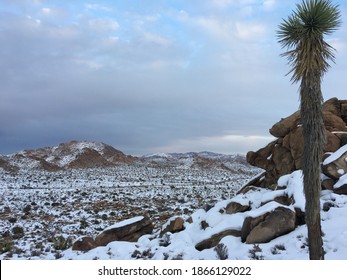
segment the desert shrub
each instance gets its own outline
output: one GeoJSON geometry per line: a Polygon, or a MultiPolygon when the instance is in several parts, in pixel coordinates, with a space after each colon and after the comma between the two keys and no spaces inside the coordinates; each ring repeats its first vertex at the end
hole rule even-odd
{"type": "Polygon", "coordinates": [[[7,252],[11,250],[12,250],[14,244],[13,243],[12,239],[8,237],[4,238],[0,238],[0,254],[6,253],[7,252]]]}
{"type": "Polygon", "coordinates": [[[214,249],[217,255],[217,256],[220,260],[224,260],[228,259],[228,249],[225,244],[221,243],[219,243],[214,249]]]}
{"type": "Polygon", "coordinates": [[[155,254],[151,252],[151,249],[149,249],[142,251],[142,252],[138,250],[136,250],[132,253],[131,257],[133,258],[140,259],[151,259],[154,255],[155,254]]]}
{"type": "Polygon", "coordinates": [[[80,229],[84,229],[88,227],[89,224],[88,223],[86,219],[84,217],[82,220],[81,218],[80,225],[80,229]]]}
{"type": "Polygon", "coordinates": [[[264,256],[262,255],[261,254],[262,250],[259,246],[258,244],[254,244],[253,248],[249,250],[249,255],[250,259],[259,260],[264,260],[264,256]]]}
{"type": "Polygon", "coordinates": [[[27,205],[23,208],[23,212],[26,214],[29,214],[31,210],[31,205],[29,204],[27,205]]]}
{"type": "Polygon", "coordinates": [[[11,223],[16,223],[17,222],[17,218],[13,217],[11,217],[7,220],[11,223]]]}
{"type": "Polygon", "coordinates": [[[24,231],[23,227],[19,226],[16,226],[12,228],[12,233],[14,238],[16,239],[20,238],[24,236],[24,231]]]}
{"type": "Polygon", "coordinates": [[[60,236],[55,237],[53,241],[53,246],[55,250],[65,250],[72,246],[73,241],[72,237],[65,238],[65,237],[60,235],[60,236]]]}
{"type": "Polygon", "coordinates": [[[279,253],[281,251],[285,251],[286,249],[284,245],[282,244],[277,244],[272,248],[271,249],[272,254],[274,254],[274,255],[279,253]]]}

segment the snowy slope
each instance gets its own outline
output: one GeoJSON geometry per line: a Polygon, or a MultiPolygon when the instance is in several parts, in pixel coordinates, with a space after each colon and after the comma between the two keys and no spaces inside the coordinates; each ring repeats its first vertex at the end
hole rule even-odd
{"type": "MultiPolygon", "coordinates": [[[[199,251],[195,249],[195,245],[202,240],[225,229],[240,229],[246,216],[256,216],[275,208],[279,204],[273,202],[261,205],[274,195],[272,191],[264,190],[253,191],[244,195],[240,194],[231,199],[222,201],[206,212],[201,209],[192,214],[193,223],[185,222],[185,230],[168,236],[167,246],[161,246],[161,240],[155,234],[144,236],[136,243],[124,242],[113,242],[104,247],[99,247],[85,253],[69,249],[63,252],[63,259],[134,259],[131,254],[136,250],[147,253],[142,255],[146,258],[161,260],[161,259],[219,259],[216,250],[212,248],[199,251]],[[252,201],[252,209],[248,212],[229,215],[220,212],[230,201],[252,201]],[[201,229],[201,223],[204,219],[210,226],[206,229],[201,229]]],[[[219,242],[223,244],[229,259],[303,259],[308,259],[308,249],[306,241],[307,235],[307,230],[305,225],[296,228],[293,232],[277,238],[267,243],[254,245],[242,243],[240,237],[226,236],[219,242]]],[[[325,255],[325,259],[347,259],[347,225],[345,221],[347,214],[347,196],[334,194],[330,191],[322,191],[321,204],[329,203],[331,206],[328,210],[322,211],[322,226],[325,255]]],[[[287,175],[280,179],[280,184],[288,186],[285,190],[279,191],[294,195],[296,203],[295,207],[302,208],[305,201],[302,190],[301,171],[297,171],[290,175],[287,175]]]]}

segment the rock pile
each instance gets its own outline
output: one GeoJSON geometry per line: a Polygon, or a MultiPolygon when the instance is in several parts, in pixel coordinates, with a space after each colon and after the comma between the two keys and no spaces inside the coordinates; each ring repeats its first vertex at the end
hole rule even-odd
{"type": "MultiPolygon", "coordinates": [[[[303,140],[301,120],[300,115],[300,111],[298,111],[288,117],[281,120],[270,129],[270,133],[277,139],[270,143],[265,147],[255,152],[252,151],[247,153],[247,160],[249,164],[263,169],[267,172],[258,181],[255,185],[265,187],[270,187],[276,184],[277,180],[283,175],[289,174],[296,170],[302,169],[303,140]]],[[[324,148],[324,153],[334,152],[347,143],[347,100],[339,100],[335,97],[323,103],[323,113],[327,142],[324,148]]]]}
{"type": "Polygon", "coordinates": [[[99,246],[105,246],[109,243],[115,241],[122,241],[135,242],[143,235],[152,233],[154,227],[151,221],[148,217],[140,216],[125,220],[114,225],[102,231],[95,239],[91,237],[83,237],[75,241],[72,247],[72,250],[87,251],[99,246]]]}

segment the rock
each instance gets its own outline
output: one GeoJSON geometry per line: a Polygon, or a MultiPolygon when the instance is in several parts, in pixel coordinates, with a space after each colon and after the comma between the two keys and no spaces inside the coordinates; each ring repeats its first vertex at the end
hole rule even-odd
{"type": "Polygon", "coordinates": [[[321,186],[324,191],[324,189],[327,190],[333,190],[333,187],[335,183],[335,180],[331,179],[326,179],[321,182],[321,186]]]}
{"type": "MultiPolygon", "coordinates": [[[[333,133],[329,131],[326,131],[326,136],[327,142],[324,148],[324,152],[336,152],[341,146],[341,140],[338,135],[343,135],[343,132],[339,133],[340,134],[333,133]]],[[[347,134],[347,133],[345,134],[346,136],[347,134]]]]}
{"type": "MultiPolygon", "coordinates": [[[[302,169],[303,161],[303,129],[301,124],[300,111],[298,111],[293,114],[279,121],[270,129],[270,133],[278,138],[256,152],[252,151],[247,153],[247,162],[254,166],[264,169],[265,173],[261,181],[258,181],[255,185],[268,188],[277,183],[278,179],[283,175],[288,174],[296,170],[302,169]]],[[[347,144],[347,100],[339,100],[335,97],[323,103],[323,115],[327,141],[323,151],[326,152],[336,152],[342,145],[347,144]]],[[[338,178],[335,175],[334,179],[338,178]]]]}
{"type": "Polygon", "coordinates": [[[254,228],[259,224],[264,221],[268,213],[263,214],[265,215],[261,215],[257,217],[246,217],[243,223],[241,231],[241,241],[244,242],[245,242],[248,236],[253,229],[254,228]]]}
{"type": "Polygon", "coordinates": [[[295,168],[293,171],[297,170],[302,168],[302,159],[304,142],[303,139],[303,131],[302,127],[298,127],[289,134],[289,139],[290,151],[294,161],[295,168]]]}
{"type": "Polygon", "coordinates": [[[296,225],[304,225],[306,223],[305,220],[305,212],[303,211],[299,208],[295,208],[296,220],[296,225]]]}
{"type": "Polygon", "coordinates": [[[116,224],[112,227],[107,228],[96,237],[95,240],[97,246],[104,246],[111,242],[116,241],[124,241],[135,242],[143,235],[152,233],[154,227],[151,221],[148,217],[144,217],[140,216],[141,217],[137,217],[130,219],[126,220],[116,224]]]}
{"type": "Polygon", "coordinates": [[[347,184],[343,185],[341,187],[337,188],[334,189],[334,193],[342,195],[347,195],[347,184]]]}
{"type": "Polygon", "coordinates": [[[346,123],[344,122],[342,118],[330,112],[323,112],[323,116],[324,124],[327,130],[330,131],[347,131],[346,127],[346,123]]]}
{"type": "Polygon", "coordinates": [[[270,134],[276,137],[284,137],[294,128],[300,123],[300,112],[298,111],[288,117],[282,119],[278,122],[269,130],[270,134]]]}
{"type": "Polygon", "coordinates": [[[176,217],[176,218],[172,220],[169,224],[167,224],[165,228],[161,231],[160,236],[161,238],[166,232],[175,233],[181,231],[185,229],[184,224],[184,219],[180,217],[176,217]]]}
{"type": "Polygon", "coordinates": [[[81,251],[86,252],[97,247],[95,240],[91,237],[84,236],[86,237],[82,237],[75,241],[73,245],[72,246],[72,250],[75,251],[81,251]]]}
{"type": "Polygon", "coordinates": [[[241,237],[242,241],[248,244],[261,243],[266,243],[279,236],[289,233],[295,229],[296,214],[291,210],[287,208],[282,207],[278,207],[271,212],[254,218],[250,216],[246,218],[242,227],[241,233],[241,237]]]}
{"type": "Polygon", "coordinates": [[[243,205],[237,202],[231,202],[225,207],[226,214],[235,214],[235,213],[248,211],[250,208],[249,204],[245,205],[243,205]]]}
{"type": "Polygon", "coordinates": [[[323,162],[322,169],[323,173],[327,176],[331,178],[336,180],[340,178],[343,175],[347,173],[347,151],[346,151],[338,158],[330,162],[329,158],[328,157],[325,161],[326,163],[323,162]]]}
{"type": "Polygon", "coordinates": [[[285,195],[275,197],[273,201],[274,201],[280,204],[287,206],[292,205],[294,202],[294,200],[291,196],[290,198],[287,194],[283,194],[285,195]]]}
{"type": "Polygon", "coordinates": [[[293,158],[290,150],[280,145],[274,146],[272,159],[275,166],[276,172],[276,176],[280,177],[284,175],[289,174],[295,170],[295,167],[293,158]]]}
{"type": "Polygon", "coordinates": [[[248,163],[252,165],[263,169],[267,169],[269,161],[269,159],[272,154],[273,149],[276,144],[277,141],[274,141],[270,143],[265,147],[261,149],[256,152],[248,152],[246,158],[248,163]]]}
{"type": "Polygon", "coordinates": [[[244,194],[250,191],[257,189],[258,187],[255,186],[260,186],[265,177],[266,172],[264,171],[252,179],[237,192],[237,194],[244,194]]]}
{"type": "Polygon", "coordinates": [[[229,229],[213,235],[211,237],[204,240],[198,243],[195,247],[196,249],[200,251],[214,247],[219,243],[221,239],[227,236],[232,236],[239,237],[240,235],[240,231],[232,229],[229,229]]]}

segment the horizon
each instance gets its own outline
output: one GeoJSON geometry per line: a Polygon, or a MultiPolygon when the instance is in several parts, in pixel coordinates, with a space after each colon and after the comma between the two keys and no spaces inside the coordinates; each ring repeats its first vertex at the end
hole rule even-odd
{"type": "MultiPolygon", "coordinates": [[[[28,0],[24,1],[0,0],[0,41],[2,48],[0,63],[3,73],[0,78],[0,154],[8,154],[25,149],[35,149],[77,139],[92,139],[97,142],[105,142],[129,155],[143,155],[162,152],[211,151],[224,154],[242,154],[260,149],[274,139],[268,132],[272,125],[298,110],[299,106],[298,84],[291,84],[287,62],[280,54],[284,51],[276,40],[276,32],[283,19],[288,17],[299,1],[253,0],[246,1],[232,0],[173,1],[169,0],[160,1],[148,0],[144,6],[138,2],[115,0],[62,2],[55,0],[28,0]]],[[[345,99],[347,59],[347,26],[343,23],[340,29],[326,39],[336,50],[336,64],[332,64],[322,84],[324,100],[334,97],[345,99]]],[[[343,1],[332,1],[340,6],[342,21],[347,17],[347,3],[343,1]]]]}
{"type": "Polygon", "coordinates": [[[90,143],[102,144],[110,146],[115,149],[123,153],[128,156],[139,157],[143,157],[164,154],[162,155],[183,154],[187,154],[192,153],[196,154],[205,153],[210,153],[218,155],[227,155],[225,156],[233,155],[246,156],[246,154],[236,153],[227,154],[211,151],[204,150],[196,151],[192,151],[172,152],[155,152],[147,154],[140,154],[136,155],[132,154],[128,154],[126,153],[114,146],[104,142],[100,142],[91,140],[70,140],[70,141],[54,144],[56,145],[38,147],[36,148],[26,148],[16,151],[12,152],[14,153],[2,154],[0,152],[0,156],[9,156],[23,152],[30,151],[34,151],[39,149],[50,148],[54,148],[59,146],[60,145],[65,144],[71,142],[75,142],[79,143],[83,142],[90,143]]]}

